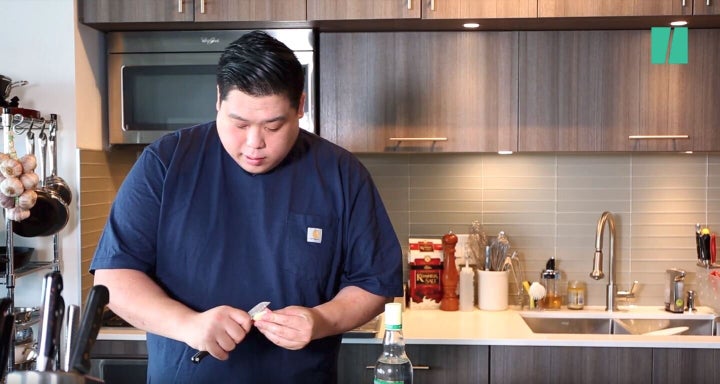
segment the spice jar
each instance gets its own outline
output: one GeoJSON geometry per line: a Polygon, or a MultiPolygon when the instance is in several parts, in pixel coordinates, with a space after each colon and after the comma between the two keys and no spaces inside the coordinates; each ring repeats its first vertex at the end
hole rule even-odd
{"type": "Polygon", "coordinates": [[[584,308],[585,299],[586,293],[586,286],[585,282],[574,280],[568,282],[567,293],[567,305],[568,309],[572,309],[579,310],[584,308]]]}

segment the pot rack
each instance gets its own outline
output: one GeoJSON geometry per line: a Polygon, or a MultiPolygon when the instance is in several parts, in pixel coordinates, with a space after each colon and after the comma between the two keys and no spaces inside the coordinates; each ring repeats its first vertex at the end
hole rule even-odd
{"type": "MultiPolygon", "coordinates": [[[[48,119],[9,113],[10,109],[6,108],[0,108],[0,126],[3,132],[3,138],[4,150],[10,150],[14,152],[14,136],[27,134],[36,131],[41,133],[47,131],[51,135],[55,135],[57,127],[57,115],[52,113],[48,119]]],[[[10,300],[9,313],[13,313],[15,308],[14,301],[16,271],[14,263],[14,242],[13,221],[5,218],[6,240],[5,283],[7,290],[7,296],[10,300]]],[[[53,235],[53,260],[49,262],[35,262],[28,265],[23,274],[51,267],[53,272],[60,271],[59,249],[58,251],[59,237],[57,233],[53,235]]],[[[7,373],[14,371],[15,353],[15,348],[11,347],[15,344],[15,333],[13,328],[8,356],[8,362],[7,373]]],[[[58,365],[60,359],[55,359],[58,365]]]]}

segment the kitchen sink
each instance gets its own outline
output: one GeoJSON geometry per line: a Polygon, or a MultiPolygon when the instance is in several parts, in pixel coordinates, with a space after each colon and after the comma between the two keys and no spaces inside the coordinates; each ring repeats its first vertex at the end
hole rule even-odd
{"type": "Polygon", "coordinates": [[[520,316],[533,333],[546,334],[550,333],[563,334],[602,334],[662,336],[677,335],[701,335],[712,336],[715,332],[716,315],[712,312],[702,312],[677,314],[666,312],[662,310],[641,308],[640,309],[610,312],[600,310],[580,311],[539,311],[521,312],[520,316]]]}
{"type": "Polygon", "coordinates": [[[624,318],[622,319],[613,319],[613,334],[648,335],[713,335],[713,320],[709,319],[653,319],[624,318]]]}
{"type": "Polygon", "coordinates": [[[521,316],[525,322],[534,333],[551,333],[574,334],[611,334],[612,328],[612,320],[607,318],[592,318],[570,317],[545,317],[521,316]]]}

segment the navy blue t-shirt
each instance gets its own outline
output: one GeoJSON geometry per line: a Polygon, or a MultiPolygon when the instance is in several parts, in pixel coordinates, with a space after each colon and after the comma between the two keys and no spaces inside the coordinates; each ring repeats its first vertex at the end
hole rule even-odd
{"type": "MultiPolygon", "coordinates": [[[[120,188],[91,265],[91,270],[126,268],[139,270],[148,274],[172,297],[200,312],[221,305],[230,305],[247,311],[260,301],[271,301],[270,310],[293,305],[312,307],[331,300],[344,286],[356,286],[380,296],[402,296],[402,255],[399,243],[378,193],[366,168],[351,153],[303,129],[288,155],[276,168],[265,174],[252,174],[243,170],[222,147],[214,122],[168,134],[145,149],[120,188]]],[[[340,335],[310,342],[303,350],[292,351],[277,347],[254,328],[224,362],[208,357],[198,364],[190,363],[190,357],[197,352],[181,342],[148,333],[149,356],[148,381],[154,383],[193,383],[226,382],[249,383],[330,383],[335,381],[340,335]]]]}

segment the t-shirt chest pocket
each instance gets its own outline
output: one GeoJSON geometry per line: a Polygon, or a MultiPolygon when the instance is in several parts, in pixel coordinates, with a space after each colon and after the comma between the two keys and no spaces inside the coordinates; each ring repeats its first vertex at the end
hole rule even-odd
{"type": "Polygon", "coordinates": [[[285,244],[284,249],[285,265],[288,269],[305,278],[318,279],[326,279],[334,263],[333,259],[337,235],[337,218],[295,213],[290,212],[288,216],[286,228],[285,244]]]}

